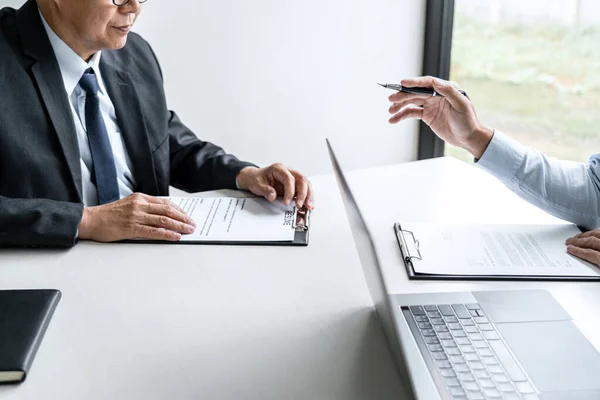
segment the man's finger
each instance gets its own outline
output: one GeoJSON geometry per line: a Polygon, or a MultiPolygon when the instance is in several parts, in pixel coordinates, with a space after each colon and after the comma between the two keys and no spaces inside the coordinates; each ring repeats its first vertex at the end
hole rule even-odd
{"type": "Polygon", "coordinates": [[[412,97],[405,100],[401,101],[395,103],[390,106],[389,111],[390,114],[394,114],[406,106],[410,105],[411,104],[418,106],[423,106],[427,100],[427,98],[412,97]]]}
{"type": "Polygon", "coordinates": [[[597,251],[589,249],[584,249],[571,245],[567,245],[567,252],[572,255],[592,263],[600,266],[600,255],[597,251]]]}
{"type": "Polygon", "coordinates": [[[169,205],[179,210],[180,212],[185,213],[185,211],[178,205],[166,198],[160,198],[152,196],[146,195],[144,193],[144,197],[149,203],[158,204],[162,204],[169,205]]]}
{"type": "Polygon", "coordinates": [[[410,98],[419,99],[426,99],[432,96],[428,94],[417,94],[405,92],[398,92],[389,96],[388,98],[390,102],[400,102],[410,98]]]}
{"type": "Polygon", "coordinates": [[[312,185],[309,180],[308,184],[308,188],[306,204],[306,208],[310,209],[308,210],[313,210],[314,208],[314,192],[312,186],[312,185]]]}
{"type": "Polygon", "coordinates": [[[172,231],[182,233],[189,234],[194,233],[195,227],[189,224],[179,221],[175,220],[163,215],[159,215],[147,214],[144,219],[144,224],[153,227],[157,227],[167,229],[172,231]]]}
{"type": "Polygon", "coordinates": [[[394,124],[406,119],[422,119],[423,113],[423,108],[409,105],[405,107],[396,114],[389,119],[390,123],[394,124]]]}
{"type": "Polygon", "coordinates": [[[285,205],[289,205],[295,194],[295,179],[291,173],[285,167],[277,168],[277,167],[273,169],[273,175],[278,182],[282,184],[284,188],[283,199],[285,205]]]}
{"type": "Polygon", "coordinates": [[[258,191],[257,195],[261,195],[262,196],[269,201],[273,201],[277,198],[277,194],[276,190],[272,186],[264,184],[259,184],[258,191]]]}
{"type": "Polygon", "coordinates": [[[593,236],[598,237],[600,238],[600,229],[596,229],[589,231],[578,234],[573,237],[577,238],[581,238],[593,236]]]}
{"type": "Polygon", "coordinates": [[[296,187],[295,188],[296,204],[298,208],[302,208],[306,202],[309,186],[309,181],[302,174],[297,171],[290,169],[290,173],[295,177],[295,183],[296,187]]]}
{"type": "Polygon", "coordinates": [[[469,101],[457,88],[449,82],[444,80],[438,79],[433,79],[433,87],[438,93],[442,94],[454,109],[459,111],[464,109],[468,105],[469,101]]]}
{"type": "Polygon", "coordinates": [[[163,203],[155,203],[149,204],[144,207],[144,211],[150,214],[162,216],[166,216],[172,219],[183,222],[192,226],[196,226],[196,224],[181,208],[172,206],[173,203],[167,202],[167,204],[163,203]]]}
{"type": "Polygon", "coordinates": [[[424,76],[420,77],[404,79],[401,81],[401,85],[407,87],[433,87],[433,80],[437,78],[435,78],[431,76],[424,76]]]}
{"type": "Polygon", "coordinates": [[[172,207],[176,209],[180,212],[184,214],[187,214],[183,208],[177,204],[172,201],[168,201],[167,204],[172,207]]]}
{"type": "Polygon", "coordinates": [[[586,236],[588,237],[571,238],[567,240],[567,244],[581,248],[588,249],[597,250],[595,251],[600,251],[600,238],[593,236],[586,236]]]}
{"type": "Polygon", "coordinates": [[[139,225],[136,230],[135,234],[137,238],[153,240],[179,241],[181,238],[181,234],[173,231],[162,228],[143,225],[139,225]]]}

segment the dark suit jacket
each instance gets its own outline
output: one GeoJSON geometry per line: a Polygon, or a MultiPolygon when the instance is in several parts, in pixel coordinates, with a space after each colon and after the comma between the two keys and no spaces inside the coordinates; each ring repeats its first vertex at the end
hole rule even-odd
{"type": "MultiPolygon", "coordinates": [[[[74,123],[58,63],[42,23],[35,0],[29,0],[19,11],[9,8],[0,9],[0,246],[28,245],[33,246],[73,246],[83,212],[80,156],[74,123]]],[[[132,162],[137,191],[156,196],[166,196],[170,185],[189,192],[235,187],[235,178],[242,168],[251,164],[241,162],[213,144],[199,140],[167,107],[160,67],[151,47],[138,35],[130,33],[126,47],[116,51],[103,51],[100,68],[109,95],[114,105],[126,148],[132,162]]]]}

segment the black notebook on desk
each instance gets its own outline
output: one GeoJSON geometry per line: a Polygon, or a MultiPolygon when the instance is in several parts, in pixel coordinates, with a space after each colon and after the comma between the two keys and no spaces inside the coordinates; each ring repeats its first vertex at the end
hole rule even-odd
{"type": "Polygon", "coordinates": [[[197,225],[194,233],[182,235],[181,240],[177,242],[142,240],[137,239],[124,241],[130,243],[162,243],[228,245],[262,245],[285,246],[307,246],[309,242],[311,211],[304,208],[298,209],[293,202],[287,207],[281,199],[270,202],[263,198],[255,197],[170,197],[169,200],[185,211],[190,218],[195,221],[197,225]]]}
{"type": "Polygon", "coordinates": [[[438,280],[525,280],[596,281],[600,280],[600,268],[566,253],[565,240],[581,231],[577,226],[570,224],[486,224],[405,222],[394,224],[394,231],[409,279],[438,280]]]}
{"type": "Polygon", "coordinates": [[[25,380],[52,316],[61,296],[59,290],[0,290],[0,384],[18,383],[25,380]]]}

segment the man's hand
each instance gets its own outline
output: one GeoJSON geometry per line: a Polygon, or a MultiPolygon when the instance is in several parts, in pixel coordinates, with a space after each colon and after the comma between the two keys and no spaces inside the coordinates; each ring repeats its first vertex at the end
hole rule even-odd
{"type": "Polygon", "coordinates": [[[566,240],[567,248],[567,252],[570,254],[599,266],[600,266],[600,230],[598,229],[576,235],[566,240]]]}
{"type": "Polygon", "coordinates": [[[388,110],[393,115],[388,121],[393,124],[406,119],[416,118],[424,121],[441,139],[450,144],[465,149],[477,158],[481,158],[493,135],[493,131],[479,121],[471,101],[458,90],[458,85],[454,83],[429,76],[402,80],[401,84],[405,87],[430,87],[445,97],[398,92],[388,97],[393,104],[388,110]]]}
{"type": "Polygon", "coordinates": [[[105,205],[85,208],[79,228],[79,238],[105,242],[109,242],[121,240],[138,238],[156,240],[179,241],[182,233],[193,233],[196,225],[180,207],[166,199],[162,199],[139,193],[135,193],[125,198],[105,205]]]}
{"type": "Polygon", "coordinates": [[[313,192],[311,184],[306,177],[297,171],[286,167],[281,164],[277,163],[265,168],[247,167],[241,170],[237,178],[238,184],[241,189],[249,191],[256,195],[261,196],[270,201],[274,201],[278,195],[282,195],[285,204],[288,206],[295,197],[297,207],[300,208],[304,205],[311,211],[314,207],[314,201],[313,192]]]}

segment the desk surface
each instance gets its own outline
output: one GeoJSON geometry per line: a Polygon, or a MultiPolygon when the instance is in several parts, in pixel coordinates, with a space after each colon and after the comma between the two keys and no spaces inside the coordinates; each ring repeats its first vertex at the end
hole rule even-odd
{"type": "MultiPolygon", "coordinates": [[[[72,250],[0,250],[0,288],[59,288],[64,295],[37,355],[27,381],[20,386],[0,388],[2,399],[242,399],[373,399],[396,399],[404,393],[374,314],[335,181],[332,175],[312,178],[317,195],[317,209],[311,220],[311,245],[305,248],[80,243],[72,250]]],[[[387,278],[397,292],[458,291],[497,288],[548,288],[577,321],[583,332],[600,349],[600,333],[596,315],[600,314],[600,283],[490,282],[437,282],[407,281],[391,223],[408,219],[431,221],[541,222],[555,219],[526,204],[485,173],[456,160],[447,158],[358,171],[349,174],[351,185],[371,227],[387,278]]]]}

